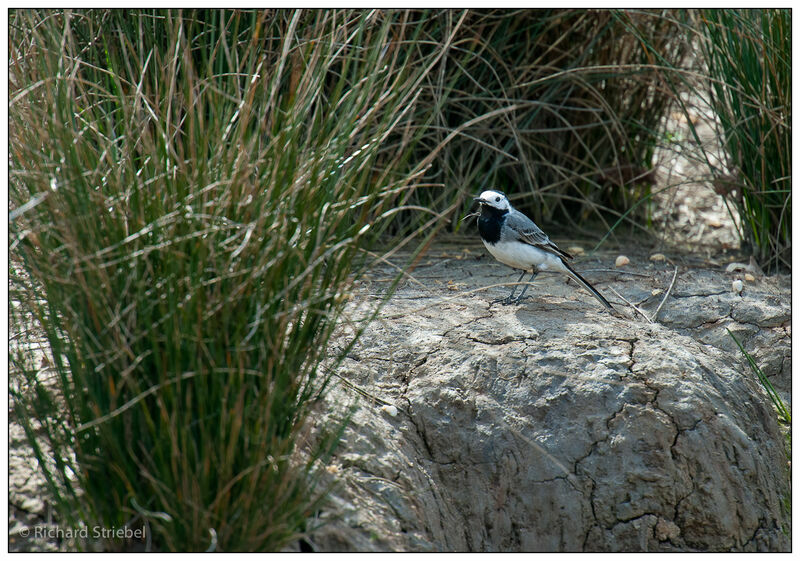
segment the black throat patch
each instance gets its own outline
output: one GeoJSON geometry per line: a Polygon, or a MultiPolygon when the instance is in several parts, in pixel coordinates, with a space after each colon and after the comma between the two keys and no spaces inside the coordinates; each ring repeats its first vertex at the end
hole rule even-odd
{"type": "Polygon", "coordinates": [[[493,245],[499,241],[501,236],[501,230],[506,217],[509,211],[497,209],[488,205],[481,205],[481,213],[478,219],[478,228],[481,238],[488,243],[493,245]]]}

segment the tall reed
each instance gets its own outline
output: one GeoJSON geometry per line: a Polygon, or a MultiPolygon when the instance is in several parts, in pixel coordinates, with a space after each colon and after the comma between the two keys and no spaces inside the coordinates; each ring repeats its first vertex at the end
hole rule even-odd
{"type": "MultiPolygon", "coordinates": [[[[340,427],[330,426],[329,437],[311,445],[305,442],[306,426],[329,380],[317,370],[353,279],[363,270],[363,254],[385,225],[385,215],[414,183],[405,160],[419,133],[408,125],[416,107],[417,86],[446,46],[420,57],[397,47],[415,37],[406,12],[157,10],[17,11],[11,14],[10,166],[12,297],[21,302],[20,312],[36,317],[52,350],[54,381],[30,365],[24,348],[12,360],[19,373],[11,392],[17,416],[27,432],[64,526],[145,529],[147,547],[158,550],[278,550],[301,534],[324,493],[317,476],[340,427]]],[[[130,546],[111,538],[102,547],[116,549],[130,546]]]]}
{"type": "MultiPolygon", "coordinates": [[[[644,214],[625,214],[633,205],[650,193],[653,148],[659,139],[659,124],[672,94],[659,85],[650,54],[635,34],[630,33],[624,19],[634,20],[665,59],[678,65],[686,50],[682,27],[648,12],[580,9],[508,10],[470,10],[454,35],[453,44],[436,72],[427,76],[420,102],[437,107],[431,129],[416,149],[421,158],[450,136],[427,174],[430,182],[444,183],[444,190],[418,190],[413,194],[418,204],[444,211],[454,200],[463,203],[459,210],[465,212],[474,194],[490,187],[504,190],[538,222],[556,222],[588,234],[587,221],[599,222],[608,230],[620,216],[630,226],[645,228],[644,214]]],[[[443,31],[455,27],[460,13],[446,13],[425,27],[421,37],[434,44],[443,31]]],[[[454,220],[450,229],[457,230],[461,224],[454,220]]]]}
{"type": "Polygon", "coordinates": [[[791,215],[792,145],[791,127],[792,57],[791,11],[787,9],[715,9],[701,11],[698,18],[703,36],[700,42],[709,77],[711,104],[718,116],[727,154],[730,176],[717,178],[718,190],[737,206],[745,236],[765,269],[791,268],[791,215]]]}
{"type": "Polygon", "coordinates": [[[670,93],[671,105],[684,113],[689,130],[685,140],[673,139],[673,144],[689,157],[695,160],[699,170],[705,170],[710,184],[739,215],[740,235],[745,250],[750,250],[764,268],[773,271],[791,267],[791,11],[784,9],[701,9],[697,10],[667,10],[652,16],[680,29],[688,53],[686,59],[676,61],[664,56],[660,49],[651,42],[648,29],[629,21],[625,23],[648,52],[663,90],[670,93]],[[722,157],[705,149],[689,105],[711,108],[716,145],[722,145],[722,157]]]}

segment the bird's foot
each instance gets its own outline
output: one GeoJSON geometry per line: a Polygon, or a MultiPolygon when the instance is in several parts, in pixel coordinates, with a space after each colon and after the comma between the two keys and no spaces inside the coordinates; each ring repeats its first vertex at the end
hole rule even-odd
{"type": "Polygon", "coordinates": [[[506,296],[508,297],[499,298],[491,301],[489,305],[490,307],[493,305],[498,303],[504,306],[506,306],[517,303],[519,299],[515,299],[510,296],[506,296]]]}

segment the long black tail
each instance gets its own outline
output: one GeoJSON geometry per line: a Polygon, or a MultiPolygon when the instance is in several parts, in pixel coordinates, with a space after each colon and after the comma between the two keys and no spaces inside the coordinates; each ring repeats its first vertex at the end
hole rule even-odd
{"type": "Polygon", "coordinates": [[[615,308],[587,281],[579,274],[566,262],[562,258],[562,262],[566,269],[567,274],[586,289],[606,307],[610,310],[615,310],[615,308]]]}

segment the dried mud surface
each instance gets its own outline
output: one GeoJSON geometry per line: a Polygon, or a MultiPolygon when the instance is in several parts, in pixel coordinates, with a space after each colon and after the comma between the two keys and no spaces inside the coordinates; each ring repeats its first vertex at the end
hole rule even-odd
{"type": "MultiPolygon", "coordinates": [[[[388,302],[341,365],[340,374],[346,382],[328,395],[332,407],[352,402],[362,389],[355,414],[329,470],[340,485],[334,498],[340,518],[323,527],[309,541],[320,551],[788,551],[788,518],[781,504],[789,493],[787,460],[771,403],[726,332],[733,331],[788,400],[791,389],[790,277],[763,277],[747,282],[742,294],[731,291],[731,280],[741,274],[718,267],[699,268],[669,254],[666,261],[651,262],[647,253],[629,253],[630,264],[616,269],[614,253],[581,258],[578,269],[623,312],[617,317],[608,313],[588,294],[558,275],[539,275],[524,302],[509,306],[490,303],[506,294],[517,276],[466,240],[451,240],[451,244],[435,246],[388,302]]],[[[393,273],[388,269],[362,282],[350,310],[356,318],[379,300],[393,273]]]]}

